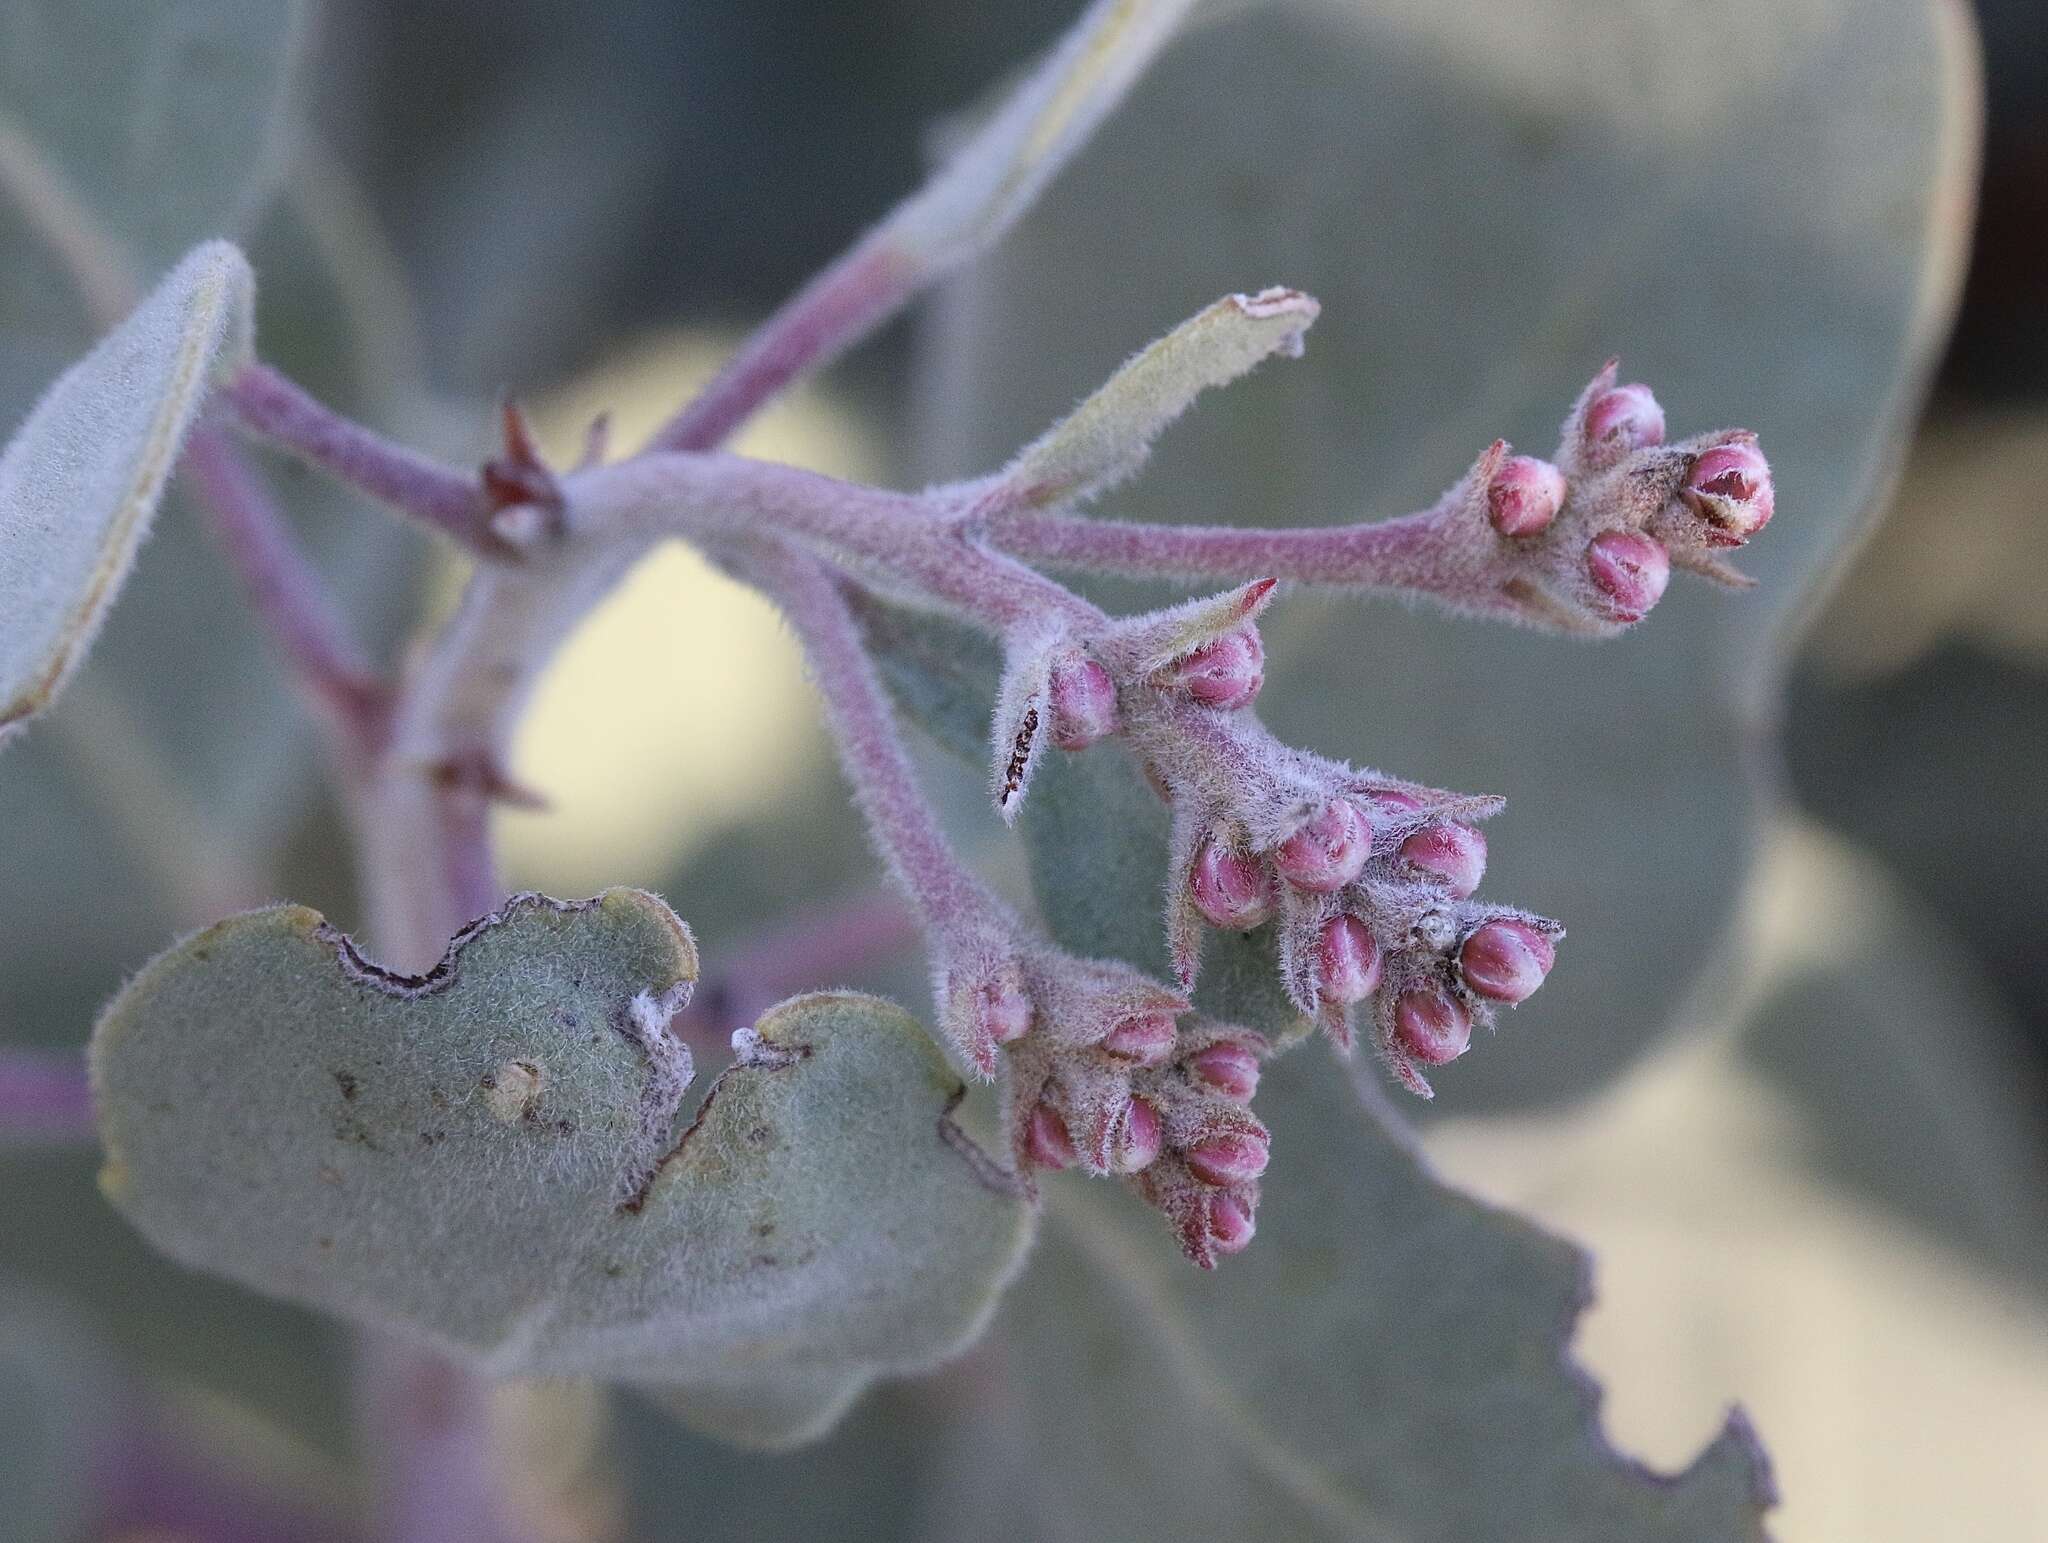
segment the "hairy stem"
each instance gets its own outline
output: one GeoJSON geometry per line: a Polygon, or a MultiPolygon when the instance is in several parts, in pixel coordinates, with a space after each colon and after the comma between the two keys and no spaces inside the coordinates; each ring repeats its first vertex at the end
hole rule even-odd
{"type": "Polygon", "coordinates": [[[260,362],[244,366],[218,393],[245,429],[483,555],[503,557],[506,551],[488,529],[492,507],[476,475],[451,468],[382,436],[332,410],[280,372],[260,362]]]}
{"type": "Polygon", "coordinates": [[[650,438],[647,448],[656,451],[703,451],[722,445],[750,416],[796,381],[824,367],[896,312],[920,289],[928,273],[911,257],[878,232],[855,246],[805,286],[755,331],[703,391],[650,438]]]}
{"type": "Polygon", "coordinates": [[[843,766],[876,843],[930,936],[940,939],[990,925],[1002,914],[1000,903],[957,859],[918,781],[874,665],[865,653],[857,624],[832,574],[821,563],[784,543],[750,542],[743,569],[779,603],[802,642],[830,721],[843,766]]]}
{"type": "Polygon", "coordinates": [[[217,427],[203,424],[188,437],[181,468],[208,513],[213,533],[293,674],[317,710],[340,735],[354,760],[374,752],[389,698],[323,580],[299,548],[279,508],[239,445],[217,427]]]}
{"type": "Polygon", "coordinates": [[[1254,528],[1164,525],[1041,514],[996,514],[984,526],[989,542],[1014,556],[1059,567],[1137,577],[1226,584],[1261,575],[1307,584],[1428,597],[1467,610],[1526,620],[1535,619],[1527,604],[1505,589],[1520,571],[1507,553],[1493,563],[1473,558],[1469,533],[1446,529],[1455,510],[1441,507],[1379,522],[1324,527],[1254,528]]]}
{"type": "Polygon", "coordinates": [[[1050,579],[987,547],[949,515],[947,506],[923,496],[865,487],[800,469],[721,453],[653,453],[570,476],[563,481],[570,508],[571,538],[650,541],[664,535],[719,542],[756,535],[787,536],[859,568],[885,590],[949,610],[970,622],[1000,631],[1058,621],[1083,628],[1101,623],[1104,614],[1050,579]]]}
{"type": "Polygon", "coordinates": [[[826,365],[891,317],[926,287],[963,267],[999,241],[1128,91],[1182,22],[1193,0],[1095,0],[1050,53],[975,131],[963,138],[940,170],[764,323],[703,392],[659,429],[646,448],[661,451],[709,450],[722,443],[751,415],[792,383],[826,365]]]}

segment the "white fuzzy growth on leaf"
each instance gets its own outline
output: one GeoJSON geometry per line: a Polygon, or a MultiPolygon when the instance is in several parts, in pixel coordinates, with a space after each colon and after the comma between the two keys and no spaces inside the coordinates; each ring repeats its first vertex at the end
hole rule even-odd
{"type": "Polygon", "coordinates": [[[1006,503],[1022,508],[1043,508],[1087,500],[1133,474],[1143,463],[1154,439],[1206,389],[1231,383],[1276,353],[1298,358],[1304,333],[1319,313],[1318,302],[1300,291],[1274,287],[1253,295],[1231,295],[1209,306],[1133,356],[1100,389],[1019,455],[1000,477],[1006,503]]]}
{"type": "Polygon", "coordinates": [[[937,268],[954,266],[996,241],[1037,197],[1045,185],[1115,107],[1190,12],[1193,0],[1097,0],[1046,58],[949,159],[945,169],[892,215],[877,235],[937,268]]]}
{"type": "Polygon", "coordinates": [[[228,242],[212,242],[193,250],[125,321],[49,389],[0,456],[0,726],[26,719],[47,706],[84,655],[124,581],[218,363],[248,354],[253,280],[244,257],[228,242]]]}

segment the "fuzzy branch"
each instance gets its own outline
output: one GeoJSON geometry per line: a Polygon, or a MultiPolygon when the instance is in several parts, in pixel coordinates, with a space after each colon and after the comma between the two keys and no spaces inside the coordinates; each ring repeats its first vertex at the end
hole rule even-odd
{"type": "Polygon", "coordinates": [[[766,321],[707,388],[655,433],[647,448],[665,451],[708,450],[724,442],[747,418],[789,385],[828,364],[897,312],[921,290],[965,265],[1000,239],[1116,105],[1173,34],[1192,6],[1192,0],[1097,0],[1019,89],[955,150],[939,173],[766,321]]]}

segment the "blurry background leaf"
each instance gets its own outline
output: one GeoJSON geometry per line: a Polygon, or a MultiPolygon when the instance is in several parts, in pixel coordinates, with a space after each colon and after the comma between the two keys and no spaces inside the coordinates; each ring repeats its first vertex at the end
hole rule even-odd
{"type": "MultiPolygon", "coordinates": [[[[1277,0],[1214,19],[1171,52],[1012,242],[945,292],[929,334],[926,473],[959,476],[996,466],[1160,326],[1222,292],[1275,282],[1304,287],[1324,303],[1304,360],[1264,371],[1164,441],[1146,474],[1106,503],[1104,516],[1308,524],[1422,506],[1496,433],[1547,454],[1564,405],[1607,353],[1662,391],[1677,432],[1737,422],[1759,430],[1777,471],[1782,515],[1746,558],[1762,588],[1736,598],[1681,584],[1636,635],[1600,648],[1383,605],[1295,598],[1269,613],[1265,716],[1282,738],[1441,786],[1507,795],[1484,893],[1561,917],[1573,933],[1542,996],[1442,1079],[1440,1107],[1563,1100],[1623,1066],[1670,1015],[1718,939],[1753,845],[1754,771],[1786,629],[1811,584],[1848,547],[1898,445],[1954,286],[1976,105],[1955,8],[1910,0],[1848,10],[1834,0],[1638,6],[1614,26],[1572,3],[1518,8],[1277,0]],[[1737,71],[1697,68],[1699,37],[1766,39],[1737,71]]],[[[1103,585],[1098,594],[1124,605],[1139,591],[1103,585]]]]}
{"type": "Polygon", "coordinates": [[[1770,831],[1741,913],[1739,989],[1594,1100],[1565,1112],[1439,1122],[1427,1147],[1462,1184],[1586,1240],[1599,1257],[1599,1300],[1578,1334],[1580,1352],[1608,1385],[1607,1422],[1626,1449],[1660,1465],[1689,1456],[1737,1389],[1767,1440],[1785,1500],[1772,1531],[1783,1538],[2032,1538],[2048,1527],[2048,1503],[2035,1460],[2048,1438],[2048,1306],[2040,1298],[2048,1217],[2039,1186],[2048,1135],[2012,1029],[1938,919],[1908,900],[1869,858],[1814,825],[1779,821],[1770,831]]]}
{"type": "Polygon", "coordinates": [[[114,1384],[103,1353],[62,1309],[17,1286],[0,1282],[0,1518],[4,1518],[8,1537],[20,1543],[75,1543],[96,1507],[93,1462],[113,1411],[114,1384]]]}

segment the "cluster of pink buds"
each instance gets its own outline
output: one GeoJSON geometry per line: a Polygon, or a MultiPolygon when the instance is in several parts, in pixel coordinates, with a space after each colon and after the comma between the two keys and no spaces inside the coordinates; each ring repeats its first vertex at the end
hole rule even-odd
{"type": "MultiPolygon", "coordinates": [[[[1458,794],[1355,768],[1278,742],[1252,710],[1266,676],[1258,619],[1279,592],[1273,578],[1143,615],[1115,620],[1073,612],[1008,638],[1009,662],[996,709],[992,790],[1005,818],[1016,819],[1044,744],[1075,752],[1114,736],[1127,742],[1172,815],[1165,926],[1175,989],[1147,982],[1126,967],[1008,951],[953,977],[978,983],[950,1012],[985,1070],[1006,1052],[1012,1142],[1021,1171],[1072,1166],[1125,1177],[1173,1222],[1190,1257],[1205,1265],[1250,1241],[1269,1137],[1246,1107],[1268,1044],[1257,1035],[1188,1016],[1206,930],[1271,931],[1280,983],[1293,1007],[1348,1052],[1363,1028],[1393,1078],[1421,1097],[1433,1096],[1427,1073],[1465,1054],[1477,1030],[1539,989],[1553,965],[1563,928],[1543,916],[1475,899],[1489,855],[1479,824],[1503,807],[1499,798],[1458,794]]],[[[1724,431],[1666,446],[1664,413],[1647,386],[1617,383],[1612,362],[1593,379],[1567,416],[1554,462],[1516,454],[1496,440],[1432,511],[1386,526],[1387,571],[1450,603],[1583,632],[1611,632],[1641,619],[1659,600],[1675,566],[1733,585],[1747,582],[1716,555],[1762,530],[1774,507],[1770,471],[1747,431],[1724,431]]],[[[1346,581],[1342,542],[1308,536],[1293,544],[1304,577],[1346,581]]],[[[1200,552],[1200,538],[1140,530],[1126,547],[1200,552]]]]}
{"type": "Polygon", "coordinates": [[[1615,383],[1617,361],[1609,361],[1575,402],[1562,427],[1556,463],[1509,453],[1505,442],[1494,442],[1449,497],[1483,511],[1515,572],[1502,587],[1553,623],[1578,630],[1612,630],[1639,622],[1661,598],[1675,566],[1735,588],[1751,583],[1716,554],[1741,546],[1765,527],[1774,512],[1774,492],[1768,464],[1748,430],[1721,430],[1666,446],[1664,412],[1647,385],[1615,383]]]}
{"type": "MultiPolygon", "coordinates": [[[[1263,682],[1264,660],[1256,619],[1276,595],[1273,581],[1261,580],[1216,596],[1110,624],[1093,638],[1060,644],[1048,690],[1054,743],[1076,749],[1113,732],[1127,737],[1174,813],[1167,938],[1180,990],[1191,989],[1199,966],[1203,925],[1240,933],[1274,924],[1281,977],[1291,1002],[1345,1050],[1354,1042],[1357,1015],[1370,1014],[1374,1045],[1392,1073],[1413,1092],[1430,1096],[1423,1070],[1457,1058],[1498,1006],[1517,1004],[1538,988],[1554,961],[1561,926],[1523,911],[1475,902],[1488,851],[1476,822],[1499,810],[1500,799],[1458,795],[1366,772],[1280,744],[1249,709],[1263,682]]],[[[1180,1191],[1163,1176],[1147,1182],[1162,1204],[1180,1191]]],[[[1185,1226],[1193,1202],[1181,1196],[1168,1207],[1185,1226]]]]}
{"type": "Polygon", "coordinates": [[[1098,1176],[1121,1176],[1170,1219],[1187,1255],[1205,1268],[1250,1244],[1255,1228],[1259,1177],[1267,1163],[1270,1133],[1248,1108],[1268,1046],[1262,1036],[1192,1015],[1188,1000],[1122,963],[1075,958],[1011,935],[954,953],[941,967],[942,1027],[987,1074],[1002,1066],[1005,1120],[1016,1168],[1021,1175],[1076,1166],[1098,1176]]]}

